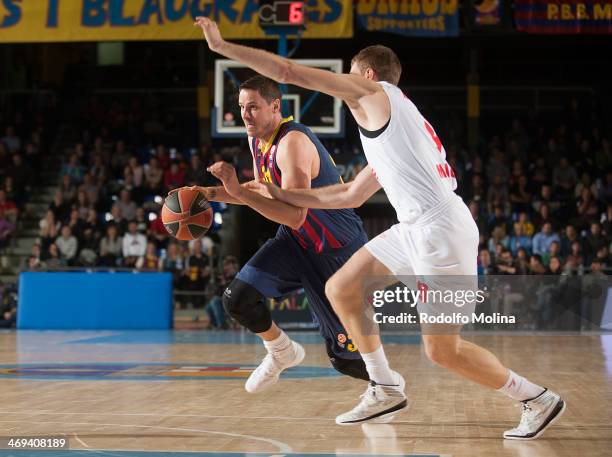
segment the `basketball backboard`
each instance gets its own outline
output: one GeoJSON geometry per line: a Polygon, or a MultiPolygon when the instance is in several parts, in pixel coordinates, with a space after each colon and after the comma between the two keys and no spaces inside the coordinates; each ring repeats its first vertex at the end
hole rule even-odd
{"type": "MultiPolygon", "coordinates": [[[[291,85],[287,85],[283,98],[283,116],[293,115],[295,121],[303,123],[312,129],[319,137],[344,137],[344,117],[342,113],[342,101],[327,95],[291,85]]],[[[241,83],[257,73],[242,64],[231,60],[217,60],[215,66],[215,91],[214,106],[212,114],[212,136],[217,137],[239,137],[247,134],[241,118],[238,103],[238,88],[241,83]]],[[[297,63],[340,73],[342,72],[342,59],[305,59],[296,61],[297,63]]]]}

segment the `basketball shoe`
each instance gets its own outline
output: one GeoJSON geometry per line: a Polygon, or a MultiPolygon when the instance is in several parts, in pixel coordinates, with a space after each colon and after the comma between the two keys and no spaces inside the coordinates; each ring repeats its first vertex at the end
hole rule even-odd
{"type": "Polygon", "coordinates": [[[405,380],[399,373],[393,372],[397,381],[396,384],[388,385],[381,384],[371,381],[367,389],[361,396],[361,402],[354,408],[350,411],[336,417],[336,423],[339,425],[351,425],[369,421],[383,423],[391,420],[395,413],[406,408],[408,404],[406,396],[404,393],[405,385],[405,380]]]}
{"type": "Polygon", "coordinates": [[[268,352],[261,363],[250,375],[245,384],[246,391],[250,393],[258,393],[278,382],[280,374],[283,370],[300,364],[303,360],[305,356],[304,348],[297,342],[291,340],[291,347],[279,352],[268,352]]]}
{"type": "Polygon", "coordinates": [[[518,427],[504,432],[504,439],[523,440],[532,440],[537,438],[565,412],[566,405],[559,395],[547,389],[545,389],[541,394],[534,398],[522,402],[522,416],[518,427]]]}

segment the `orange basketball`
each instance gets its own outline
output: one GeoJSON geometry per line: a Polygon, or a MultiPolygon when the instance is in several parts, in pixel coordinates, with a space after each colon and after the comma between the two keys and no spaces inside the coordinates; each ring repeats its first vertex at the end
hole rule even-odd
{"type": "Polygon", "coordinates": [[[169,233],[177,239],[186,241],[196,239],[205,235],[212,224],[213,216],[212,208],[209,202],[201,192],[187,188],[183,188],[169,195],[165,200],[161,213],[162,222],[169,233]]]}

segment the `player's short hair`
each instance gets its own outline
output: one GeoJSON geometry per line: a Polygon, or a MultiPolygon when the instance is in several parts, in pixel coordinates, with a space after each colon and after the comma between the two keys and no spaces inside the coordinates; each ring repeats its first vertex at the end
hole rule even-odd
{"type": "Polygon", "coordinates": [[[276,99],[281,99],[282,95],[278,83],[271,79],[261,75],[255,75],[239,85],[239,90],[254,90],[258,92],[260,96],[266,100],[269,103],[276,99]]]}
{"type": "Polygon", "coordinates": [[[397,86],[399,82],[402,71],[402,67],[399,58],[392,49],[382,45],[374,45],[362,49],[351,61],[351,65],[357,64],[360,70],[364,71],[368,68],[372,68],[375,71],[379,81],[386,81],[397,86]]]}

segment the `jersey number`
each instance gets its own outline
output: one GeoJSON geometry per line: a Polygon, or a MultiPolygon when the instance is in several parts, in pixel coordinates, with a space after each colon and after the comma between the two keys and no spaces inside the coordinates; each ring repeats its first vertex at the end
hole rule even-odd
{"type": "MultiPolygon", "coordinates": [[[[441,178],[455,178],[455,175],[452,169],[449,165],[445,160],[443,164],[436,164],[436,170],[438,174],[441,178]]],[[[425,120],[424,123],[425,128],[431,137],[435,144],[439,152],[442,153],[442,149],[443,147],[441,141],[435,132],[432,126],[425,120]]]]}
{"type": "Polygon", "coordinates": [[[442,152],[442,145],[441,141],[437,135],[436,134],[432,126],[425,120],[424,125],[429,134],[436,145],[437,148],[440,153],[442,152]]]}

